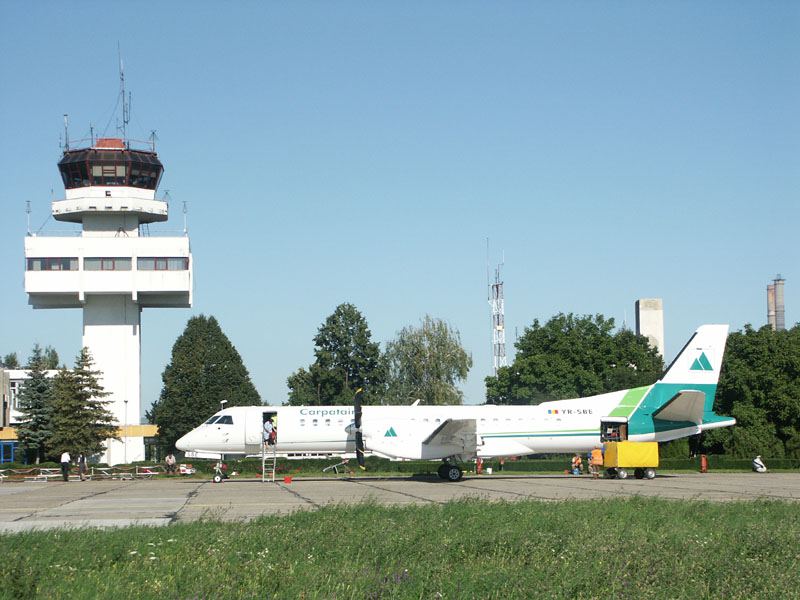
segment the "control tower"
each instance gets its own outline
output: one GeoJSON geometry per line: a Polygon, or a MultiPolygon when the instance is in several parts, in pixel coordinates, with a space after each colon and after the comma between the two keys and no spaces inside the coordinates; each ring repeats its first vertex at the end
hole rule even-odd
{"type": "Polygon", "coordinates": [[[65,149],[58,166],[65,188],[65,199],[52,201],[52,214],[55,220],[82,224],[80,236],[54,237],[28,234],[25,240],[25,288],[30,304],[36,309],[80,308],[83,312],[83,345],[89,348],[97,369],[102,373],[101,383],[110,395],[105,400],[121,427],[121,441],[109,440],[102,461],[111,464],[144,460],[144,441],[136,426],[140,422],[141,400],[140,396],[141,316],[142,308],[190,307],[192,302],[192,260],[188,235],[169,237],[150,237],[148,224],[167,221],[169,205],[155,196],[164,169],[153,147],[144,150],[134,149],[127,140],[102,137],[81,149],[65,149]]]}

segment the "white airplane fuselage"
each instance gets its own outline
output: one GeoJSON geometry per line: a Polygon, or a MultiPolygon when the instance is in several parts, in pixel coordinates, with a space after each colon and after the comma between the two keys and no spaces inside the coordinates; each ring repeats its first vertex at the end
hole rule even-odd
{"type": "MultiPolygon", "coordinates": [[[[704,325],[697,330],[661,379],[652,385],[582,398],[547,402],[538,405],[384,406],[363,406],[361,428],[366,453],[396,459],[435,459],[515,456],[542,453],[584,452],[607,440],[610,432],[632,441],[667,441],[734,424],[734,419],[714,413],[713,404],[728,331],[728,325],[704,325]]],[[[277,430],[276,453],[281,456],[328,455],[353,456],[356,452],[354,419],[355,413],[353,406],[252,406],[225,408],[177,441],[176,448],[199,456],[224,454],[257,455],[262,453],[263,423],[268,416],[274,417],[277,430]]]]}

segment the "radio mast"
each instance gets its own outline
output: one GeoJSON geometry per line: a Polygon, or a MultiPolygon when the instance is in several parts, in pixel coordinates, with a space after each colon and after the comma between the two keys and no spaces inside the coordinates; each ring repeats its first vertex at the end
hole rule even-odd
{"type": "Polygon", "coordinates": [[[504,256],[501,263],[496,266],[494,273],[494,284],[489,281],[488,238],[487,240],[487,277],[488,299],[491,309],[492,323],[493,375],[497,376],[498,368],[507,366],[505,338],[504,305],[504,299],[503,282],[501,278],[501,270],[504,264],[504,256]]]}

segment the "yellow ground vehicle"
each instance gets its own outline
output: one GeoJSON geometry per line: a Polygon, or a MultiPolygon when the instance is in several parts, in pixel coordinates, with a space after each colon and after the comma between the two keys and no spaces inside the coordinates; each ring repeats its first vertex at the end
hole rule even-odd
{"type": "Polygon", "coordinates": [[[639,479],[653,479],[656,474],[655,468],[659,466],[658,442],[639,442],[622,441],[618,442],[605,442],[604,465],[609,476],[624,479],[628,477],[629,470],[633,468],[634,476],[639,479]]]}

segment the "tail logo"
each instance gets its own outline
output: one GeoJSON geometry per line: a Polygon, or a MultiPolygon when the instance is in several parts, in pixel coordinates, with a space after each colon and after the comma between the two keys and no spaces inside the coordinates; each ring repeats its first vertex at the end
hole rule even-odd
{"type": "Polygon", "coordinates": [[[384,437],[397,437],[397,435],[393,427],[390,427],[386,432],[384,437]]]}
{"type": "Polygon", "coordinates": [[[696,371],[714,371],[709,361],[704,352],[701,352],[701,355],[697,358],[695,360],[689,370],[696,371]]]}

